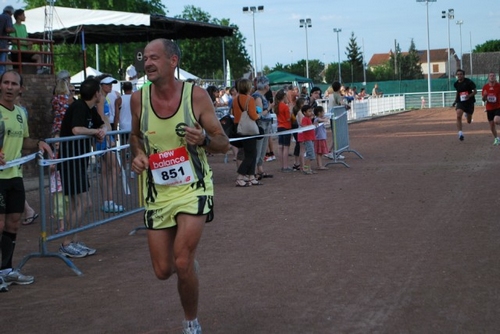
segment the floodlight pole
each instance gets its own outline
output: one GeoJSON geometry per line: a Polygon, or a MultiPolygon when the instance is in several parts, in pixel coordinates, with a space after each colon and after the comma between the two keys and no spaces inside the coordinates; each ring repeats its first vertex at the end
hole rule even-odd
{"type": "Polygon", "coordinates": [[[448,39],[448,90],[452,89],[451,88],[451,60],[450,33],[450,20],[454,20],[454,9],[448,9],[448,12],[444,11],[442,11],[442,18],[447,18],[448,23],[447,27],[448,39]]]}
{"type": "Polygon", "coordinates": [[[463,70],[463,57],[462,40],[462,29],[461,29],[463,22],[463,20],[459,20],[455,23],[459,26],[460,38],[460,48],[461,58],[460,64],[461,62],[461,67],[463,70]]]}
{"type": "Polygon", "coordinates": [[[339,39],[339,33],[343,30],[340,28],[334,28],[333,30],[337,35],[337,39],[338,57],[338,62],[339,78],[339,82],[342,83],[341,70],[340,52],[339,39]]]}
{"type": "Polygon", "coordinates": [[[309,66],[308,47],[308,37],[307,28],[310,27],[308,28],[312,27],[312,22],[310,18],[306,18],[304,21],[304,19],[300,19],[299,21],[300,25],[300,28],[305,28],[306,42],[306,77],[309,78],[309,66]]]}
{"type": "Polygon", "coordinates": [[[256,52],[257,46],[256,42],[255,21],[255,13],[258,12],[263,12],[264,10],[264,6],[260,6],[256,7],[255,6],[252,6],[248,7],[243,7],[243,12],[246,13],[250,13],[252,14],[253,26],[253,36],[254,44],[253,42],[254,47],[253,51],[254,55],[253,59],[254,61],[253,65],[254,69],[254,77],[257,77],[257,50],[256,52]]]}
{"type": "Polygon", "coordinates": [[[418,2],[425,2],[426,4],[426,14],[427,36],[427,52],[428,74],[428,105],[430,109],[432,107],[431,94],[431,66],[430,51],[429,20],[429,10],[428,8],[429,2],[435,2],[438,0],[415,0],[418,2]]]}
{"type": "Polygon", "coordinates": [[[470,30],[470,75],[472,78],[473,72],[473,62],[472,55],[473,57],[472,40],[472,33],[470,30]]]}

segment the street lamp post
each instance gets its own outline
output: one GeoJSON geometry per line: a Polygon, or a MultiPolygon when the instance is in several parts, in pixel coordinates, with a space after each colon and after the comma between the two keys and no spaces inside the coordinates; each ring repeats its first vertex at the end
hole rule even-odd
{"type": "Polygon", "coordinates": [[[462,29],[461,29],[463,22],[463,20],[459,20],[455,22],[459,26],[460,38],[460,62],[462,69],[463,67],[463,57],[462,40],[462,29]]]}
{"type": "Polygon", "coordinates": [[[473,60],[472,55],[473,57],[472,40],[472,32],[470,32],[470,75],[472,78],[473,72],[473,60]]]}
{"type": "Polygon", "coordinates": [[[333,30],[337,35],[337,39],[338,57],[338,64],[339,78],[339,82],[342,83],[341,70],[340,54],[339,37],[339,33],[343,30],[339,28],[334,28],[333,30]]]}
{"type": "Polygon", "coordinates": [[[313,27],[312,26],[312,22],[310,18],[306,18],[304,21],[304,19],[300,19],[300,28],[305,28],[306,42],[306,77],[309,78],[309,70],[308,43],[308,37],[307,28],[313,27]]]}
{"type": "Polygon", "coordinates": [[[256,6],[252,6],[250,7],[243,7],[243,12],[246,13],[250,13],[252,14],[253,24],[253,31],[254,47],[253,51],[254,55],[254,64],[253,62],[254,70],[254,76],[257,77],[257,65],[256,44],[255,22],[255,13],[258,12],[263,12],[264,10],[264,6],[260,6],[254,7],[256,6]]]}
{"type": "Polygon", "coordinates": [[[451,67],[450,40],[450,20],[454,20],[454,9],[448,9],[448,12],[444,11],[442,11],[442,18],[447,18],[448,24],[447,28],[448,36],[448,90],[452,89],[451,88],[451,67]]]}
{"type": "Polygon", "coordinates": [[[428,7],[429,2],[435,2],[438,0],[415,0],[418,2],[425,2],[426,4],[426,15],[427,37],[427,52],[428,74],[428,105],[430,109],[432,107],[431,96],[431,69],[430,48],[430,44],[429,23],[429,11],[428,7]]]}

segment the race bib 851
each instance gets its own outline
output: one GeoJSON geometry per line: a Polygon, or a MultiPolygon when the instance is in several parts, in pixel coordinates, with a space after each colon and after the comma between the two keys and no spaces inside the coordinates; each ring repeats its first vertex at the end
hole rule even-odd
{"type": "Polygon", "coordinates": [[[185,147],[180,147],[175,149],[155,154],[150,155],[149,160],[150,169],[156,184],[165,185],[172,185],[172,186],[188,184],[194,182],[194,175],[189,159],[188,153],[185,147]]]}

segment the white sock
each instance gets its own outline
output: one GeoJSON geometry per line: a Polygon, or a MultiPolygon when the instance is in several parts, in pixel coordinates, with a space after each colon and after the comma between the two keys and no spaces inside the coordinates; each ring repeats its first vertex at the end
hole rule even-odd
{"type": "Polygon", "coordinates": [[[463,133],[464,132],[460,131],[458,132],[459,136],[463,135],[463,133]]]}
{"type": "Polygon", "coordinates": [[[193,328],[199,325],[197,318],[196,318],[192,320],[187,321],[189,320],[184,320],[185,326],[189,328],[193,328]]]}
{"type": "Polygon", "coordinates": [[[0,270],[0,276],[5,276],[9,274],[9,273],[13,271],[13,269],[11,268],[5,268],[7,269],[0,270]]]}

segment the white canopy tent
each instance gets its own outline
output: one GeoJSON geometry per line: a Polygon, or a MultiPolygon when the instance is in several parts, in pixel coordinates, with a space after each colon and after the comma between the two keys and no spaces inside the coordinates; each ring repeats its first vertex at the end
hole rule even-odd
{"type": "MultiPolygon", "coordinates": [[[[73,84],[79,84],[85,80],[84,72],[83,70],[72,76],[70,82],[73,84]]],[[[88,76],[92,75],[93,76],[97,76],[102,74],[101,72],[89,66],[89,67],[86,68],[86,75],[88,76]]]]}
{"type": "MultiPolygon", "coordinates": [[[[124,12],[104,10],[82,9],[55,6],[53,12],[53,31],[65,30],[69,33],[77,34],[82,26],[115,25],[138,26],[150,26],[150,15],[124,12]]],[[[29,33],[43,33],[45,30],[45,18],[50,7],[40,7],[24,11],[27,18],[25,24],[29,33]]]]}
{"type": "Polygon", "coordinates": [[[56,6],[43,6],[26,11],[26,25],[30,38],[44,38],[44,32],[49,28],[45,26],[45,17],[50,18],[52,22],[51,34],[55,44],[66,43],[78,43],[84,41],[89,44],[112,43],[123,43],[138,42],[145,43],[157,38],[178,39],[197,38],[231,36],[236,28],[201,22],[168,17],[157,14],[143,14],[105,10],[72,8],[56,6]],[[80,33],[84,30],[84,36],[80,33]]]}

